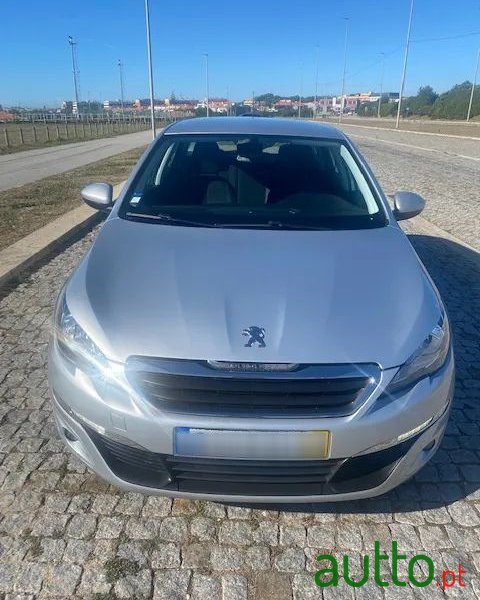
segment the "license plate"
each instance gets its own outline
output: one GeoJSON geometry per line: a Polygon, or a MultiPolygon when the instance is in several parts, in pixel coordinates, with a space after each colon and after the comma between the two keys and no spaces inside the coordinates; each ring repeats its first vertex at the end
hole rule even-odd
{"type": "Polygon", "coordinates": [[[330,446],[330,432],[325,430],[295,431],[270,431],[232,430],[204,429],[183,427],[176,427],[175,432],[175,454],[181,456],[212,458],[265,459],[273,460],[324,459],[328,457],[330,446]]]}

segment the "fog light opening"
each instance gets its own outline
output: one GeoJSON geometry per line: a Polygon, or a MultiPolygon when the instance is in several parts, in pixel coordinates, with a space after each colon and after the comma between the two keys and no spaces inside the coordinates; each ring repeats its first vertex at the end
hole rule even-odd
{"type": "Polygon", "coordinates": [[[62,427],[62,430],[65,437],[69,442],[75,442],[79,441],[78,439],[71,431],[64,427],[62,427]]]}
{"type": "Polygon", "coordinates": [[[432,450],[435,446],[436,445],[436,441],[434,438],[432,441],[423,448],[423,452],[428,452],[432,450]]]}

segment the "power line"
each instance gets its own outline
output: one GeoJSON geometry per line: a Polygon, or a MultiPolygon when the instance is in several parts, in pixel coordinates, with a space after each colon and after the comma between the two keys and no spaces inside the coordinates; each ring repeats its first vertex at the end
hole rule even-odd
{"type": "Polygon", "coordinates": [[[429,38],[413,39],[412,38],[411,43],[421,43],[435,41],[440,41],[458,39],[480,35],[480,31],[476,31],[467,33],[449,36],[429,38]]]}

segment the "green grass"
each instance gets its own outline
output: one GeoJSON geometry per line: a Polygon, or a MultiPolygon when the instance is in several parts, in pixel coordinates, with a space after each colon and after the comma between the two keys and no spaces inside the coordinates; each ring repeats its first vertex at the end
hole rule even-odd
{"type": "Polygon", "coordinates": [[[61,174],[48,177],[36,182],[0,192],[0,249],[7,247],[28,234],[45,225],[64,213],[77,207],[82,204],[80,193],[81,188],[88,183],[98,181],[105,181],[115,185],[125,180],[145,148],[141,147],[61,174]]]}

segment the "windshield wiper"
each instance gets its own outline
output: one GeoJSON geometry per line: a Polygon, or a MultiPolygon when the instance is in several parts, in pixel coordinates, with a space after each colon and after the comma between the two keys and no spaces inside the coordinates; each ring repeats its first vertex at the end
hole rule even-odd
{"type": "Polygon", "coordinates": [[[253,228],[272,229],[295,230],[327,230],[328,228],[303,224],[289,223],[284,223],[280,221],[270,221],[263,223],[227,223],[217,224],[216,227],[235,228],[253,228]]]}
{"type": "Polygon", "coordinates": [[[180,218],[172,217],[171,215],[159,213],[159,214],[138,213],[134,212],[126,212],[127,217],[159,221],[167,224],[178,225],[182,225],[194,227],[225,228],[241,228],[264,229],[299,230],[324,230],[329,229],[324,227],[305,225],[307,224],[284,223],[280,221],[268,221],[264,223],[211,223],[199,222],[180,218]]]}
{"type": "Polygon", "coordinates": [[[152,214],[131,212],[127,212],[126,215],[128,217],[135,218],[139,218],[147,220],[153,220],[162,222],[167,224],[178,225],[182,225],[194,227],[214,227],[217,225],[202,222],[198,222],[180,218],[173,217],[167,214],[152,214]]]}

